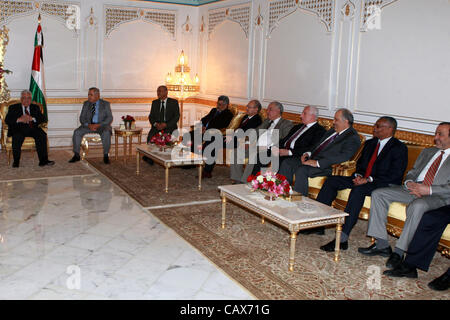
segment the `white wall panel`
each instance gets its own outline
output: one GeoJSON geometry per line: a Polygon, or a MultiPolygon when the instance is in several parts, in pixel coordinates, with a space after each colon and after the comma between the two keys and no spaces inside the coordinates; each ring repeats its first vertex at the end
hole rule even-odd
{"type": "Polygon", "coordinates": [[[173,72],[178,56],[176,42],[171,39],[170,35],[166,32],[158,25],[151,23],[140,21],[136,21],[120,25],[117,30],[112,31],[109,37],[104,39],[103,54],[103,66],[102,70],[103,88],[104,92],[113,91],[111,92],[124,91],[155,91],[158,86],[164,83],[168,72],[173,72]]]}
{"type": "Polygon", "coordinates": [[[248,56],[249,44],[245,34],[241,27],[238,23],[227,20],[216,26],[207,43],[207,93],[213,95],[221,95],[223,94],[234,97],[247,97],[248,61],[248,56]]]}
{"type": "Polygon", "coordinates": [[[272,32],[267,44],[267,50],[265,80],[264,100],[277,100],[289,102],[296,104],[311,104],[324,106],[328,105],[330,68],[331,37],[315,14],[299,9],[282,20],[277,28],[272,32]]]}
{"type": "Polygon", "coordinates": [[[431,1],[421,0],[400,0],[384,8],[381,15],[382,29],[361,33],[359,75],[356,105],[358,110],[367,113],[398,115],[404,117],[439,121],[448,111],[450,99],[448,93],[450,86],[450,62],[449,58],[450,46],[450,4],[448,0],[435,0],[431,1]]]}

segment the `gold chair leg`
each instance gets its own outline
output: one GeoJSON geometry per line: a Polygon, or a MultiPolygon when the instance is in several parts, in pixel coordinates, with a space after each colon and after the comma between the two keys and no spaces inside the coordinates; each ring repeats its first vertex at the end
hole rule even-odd
{"type": "Polygon", "coordinates": [[[9,151],[11,150],[7,151],[7,161],[9,167],[11,160],[11,151],[9,151]]]}

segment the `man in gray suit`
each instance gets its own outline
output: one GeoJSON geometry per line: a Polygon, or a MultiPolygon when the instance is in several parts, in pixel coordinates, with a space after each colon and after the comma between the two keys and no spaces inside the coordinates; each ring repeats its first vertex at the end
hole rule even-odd
{"type": "Polygon", "coordinates": [[[303,154],[300,160],[296,158],[287,159],[282,162],[279,173],[285,176],[291,185],[293,182],[293,177],[295,173],[295,181],[294,190],[304,195],[308,195],[308,177],[329,176],[332,174],[332,165],[349,160],[355,153],[361,144],[359,136],[356,130],[352,127],[353,121],[353,115],[348,109],[342,108],[336,111],[333,122],[333,128],[329,130],[324,134],[319,143],[312,147],[310,151],[303,154]]]}
{"type": "MultiPolygon", "coordinates": [[[[289,120],[281,118],[284,108],[282,104],[277,101],[272,101],[267,108],[267,119],[265,119],[261,125],[256,128],[256,132],[258,136],[258,140],[257,145],[258,149],[257,153],[251,154],[249,156],[249,162],[243,171],[243,164],[237,163],[230,164],[230,172],[231,178],[236,181],[240,181],[246,184],[248,176],[252,174],[255,163],[261,163],[260,159],[265,156],[266,158],[270,157],[270,149],[274,146],[278,146],[278,142],[287,135],[293,126],[293,123],[289,120]],[[274,130],[278,130],[278,134],[274,134],[274,130]]],[[[249,144],[245,144],[246,151],[247,153],[249,144]]]]}
{"type": "Polygon", "coordinates": [[[79,120],[80,120],[81,126],[74,131],[73,138],[73,148],[74,156],[68,161],[72,163],[80,161],[80,147],[83,136],[88,133],[98,133],[101,137],[103,147],[104,161],[105,165],[109,163],[109,159],[108,155],[110,147],[112,130],[111,125],[113,118],[111,110],[110,103],[100,98],[100,92],[98,88],[93,87],[88,90],[88,100],[84,102],[79,120]]]}
{"type": "Polygon", "coordinates": [[[450,122],[442,122],[437,127],[434,139],[435,147],[424,149],[420,154],[411,170],[407,173],[403,186],[395,186],[377,189],[372,193],[370,214],[368,230],[368,236],[375,238],[376,242],[368,248],[358,248],[359,252],[368,256],[381,255],[389,258],[386,264],[388,268],[395,269],[402,261],[404,252],[408,250],[409,245],[415,233],[419,223],[424,213],[450,204],[450,122]],[[395,201],[407,204],[405,223],[393,253],[389,244],[386,228],[387,216],[390,204],[395,201]]]}

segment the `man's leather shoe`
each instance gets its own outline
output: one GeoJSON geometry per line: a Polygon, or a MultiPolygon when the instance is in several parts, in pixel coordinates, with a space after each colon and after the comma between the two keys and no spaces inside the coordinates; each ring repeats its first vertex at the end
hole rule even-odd
{"type": "Polygon", "coordinates": [[[106,153],[103,158],[103,162],[106,164],[109,164],[110,163],[109,158],[109,157],[106,153]]]}
{"type": "Polygon", "coordinates": [[[81,160],[79,155],[76,154],[67,162],[72,163],[73,163],[81,160]]]}
{"type": "Polygon", "coordinates": [[[12,167],[15,168],[19,167],[19,162],[13,162],[13,163],[12,167]]]}
{"type": "Polygon", "coordinates": [[[386,267],[390,269],[394,269],[398,267],[401,263],[402,261],[402,257],[398,254],[394,252],[390,255],[390,256],[386,263],[386,267]]]}
{"type": "Polygon", "coordinates": [[[143,156],[142,159],[150,165],[153,165],[154,163],[154,161],[150,158],[146,156],[143,156]]]}
{"type": "Polygon", "coordinates": [[[325,227],[316,227],[318,228],[307,229],[299,231],[299,233],[306,235],[315,234],[320,235],[324,235],[325,233],[325,227]]]}
{"type": "Polygon", "coordinates": [[[376,244],[375,243],[370,246],[371,247],[365,248],[358,248],[358,252],[365,255],[370,256],[380,255],[385,257],[389,257],[392,253],[392,250],[390,246],[386,248],[380,249],[376,248],[376,244]]]}
{"type": "Polygon", "coordinates": [[[47,160],[47,161],[39,163],[39,166],[47,166],[45,165],[51,166],[55,164],[55,161],[53,161],[47,160]]]}
{"type": "Polygon", "coordinates": [[[212,173],[210,172],[203,171],[202,174],[202,179],[211,178],[212,178],[212,173]]]}
{"type": "Polygon", "coordinates": [[[400,263],[397,267],[391,270],[385,270],[383,273],[384,275],[392,277],[399,277],[416,278],[418,277],[417,270],[415,267],[411,267],[407,265],[404,263],[400,263]]]}
{"type": "MultiPolygon", "coordinates": [[[[335,243],[336,245],[335,239],[325,245],[321,246],[320,249],[327,252],[331,252],[335,251],[335,243]]],[[[340,250],[347,250],[348,248],[348,241],[346,241],[340,243],[340,250]]]]}
{"type": "Polygon", "coordinates": [[[450,288],[450,276],[447,270],[444,274],[430,282],[428,285],[428,287],[434,290],[441,291],[442,291],[446,290],[450,288]]]}

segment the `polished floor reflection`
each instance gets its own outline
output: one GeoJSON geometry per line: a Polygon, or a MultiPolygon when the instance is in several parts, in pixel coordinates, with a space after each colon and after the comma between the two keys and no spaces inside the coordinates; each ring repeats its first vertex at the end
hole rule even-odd
{"type": "Polygon", "coordinates": [[[254,299],[249,293],[229,278],[174,232],[162,224],[103,176],[94,174],[86,176],[0,182],[0,299],[254,299]]]}

